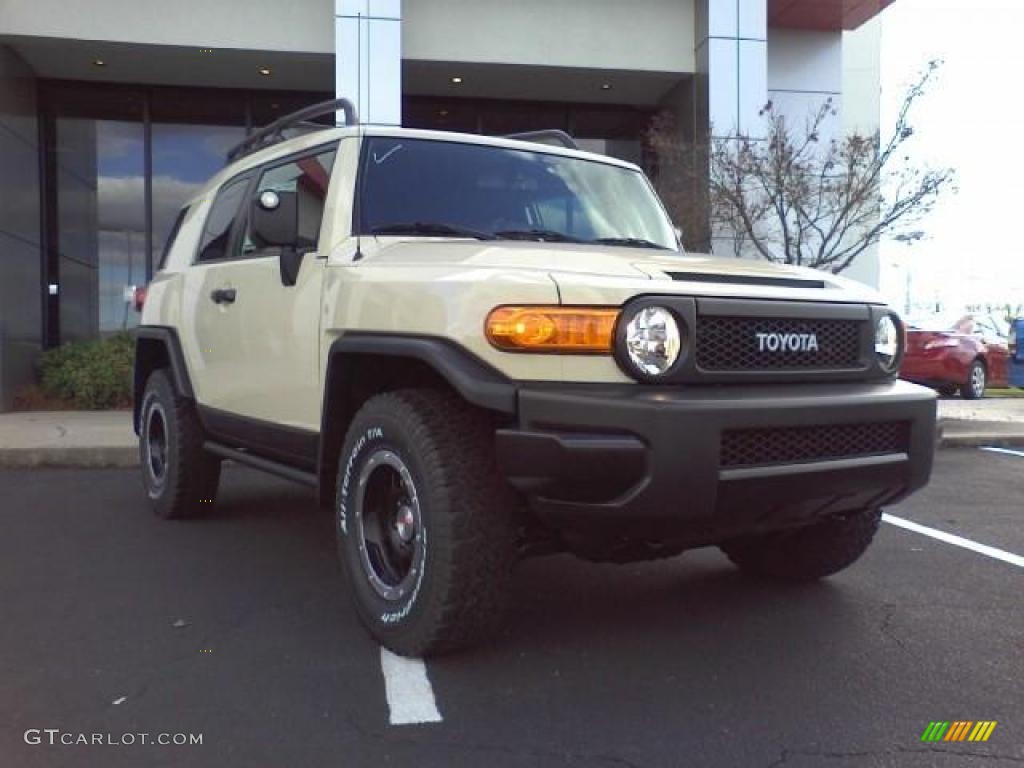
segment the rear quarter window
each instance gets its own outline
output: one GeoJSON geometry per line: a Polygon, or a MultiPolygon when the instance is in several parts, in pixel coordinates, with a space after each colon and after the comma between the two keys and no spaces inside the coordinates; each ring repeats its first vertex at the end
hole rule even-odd
{"type": "Polygon", "coordinates": [[[185,206],[177,215],[173,223],[160,255],[156,270],[159,271],[164,269],[170,252],[181,228],[183,222],[189,210],[189,206],[185,206]]]}

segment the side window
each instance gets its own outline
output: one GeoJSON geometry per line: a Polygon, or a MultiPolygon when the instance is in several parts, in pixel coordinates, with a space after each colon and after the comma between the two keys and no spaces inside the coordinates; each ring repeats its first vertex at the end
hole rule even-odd
{"type": "Polygon", "coordinates": [[[164,269],[170,251],[190,207],[186,206],[177,214],[161,253],[156,269],[158,271],[164,269]]]}
{"type": "MultiPolygon", "coordinates": [[[[308,155],[268,169],[263,172],[253,196],[254,201],[263,191],[292,192],[296,195],[298,215],[298,248],[303,249],[316,249],[336,150],[332,149],[308,155]]],[[[246,256],[257,252],[264,253],[273,249],[258,249],[251,236],[248,223],[240,245],[241,255],[246,256]]]]}
{"type": "Polygon", "coordinates": [[[200,241],[197,258],[200,262],[223,258],[229,255],[229,248],[232,226],[241,207],[250,178],[246,176],[231,180],[220,188],[207,216],[200,241]]]}

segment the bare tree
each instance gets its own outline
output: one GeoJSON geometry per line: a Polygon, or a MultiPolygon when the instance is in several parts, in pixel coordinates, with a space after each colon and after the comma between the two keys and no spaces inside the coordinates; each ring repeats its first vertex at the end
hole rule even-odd
{"type": "Polygon", "coordinates": [[[737,133],[714,139],[704,146],[681,143],[669,117],[657,117],[647,138],[658,162],[657,184],[678,224],[695,228],[690,241],[707,241],[707,221],[713,231],[728,233],[736,256],[751,249],[767,260],[842,272],[863,252],[886,236],[913,243],[925,234],[914,227],[933,209],[942,192],[954,186],[954,170],[918,167],[910,162],[905,143],[915,134],[910,122],[911,109],[935,76],[940,63],[932,61],[906,93],[893,132],[883,141],[879,133],[870,136],[854,133],[824,143],[821,137],[826,121],[837,114],[830,99],[808,118],[802,130],[796,131],[770,101],[761,112],[767,130],[762,138],[737,133]],[[685,197],[694,187],[701,178],[707,191],[706,206],[685,197]]]}

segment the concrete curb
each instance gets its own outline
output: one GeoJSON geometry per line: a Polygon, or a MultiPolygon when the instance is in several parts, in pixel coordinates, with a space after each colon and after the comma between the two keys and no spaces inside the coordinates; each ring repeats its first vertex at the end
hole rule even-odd
{"type": "Polygon", "coordinates": [[[79,446],[35,448],[0,448],[0,468],[118,468],[133,467],[139,464],[138,447],[134,446],[113,446],[97,447],[79,446]]]}
{"type": "Polygon", "coordinates": [[[996,436],[984,433],[965,433],[940,437],[938,448],[973,447],[979,447],[1024,448],[1024,433],[1011,435],[1000,435],[996,436]]]}
{"type": "Polygon", "coordinates": [[[992,446],[990,447],[1019,448],[1024,447],[1024,425],[1013,422],[979,422],[967,420],[947,419],[938,419],[936,447],[943,448],[992,446]]]}

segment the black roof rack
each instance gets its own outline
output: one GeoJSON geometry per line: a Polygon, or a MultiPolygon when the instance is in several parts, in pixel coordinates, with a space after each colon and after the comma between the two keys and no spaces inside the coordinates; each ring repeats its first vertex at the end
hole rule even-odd
{"type": "Polygon", "coordinates": [[[504,138],[548,144],[556,143],[566,148],[578,150],[579,148],[576,142],[569,134],[562,130],[556,129],[545,129],[541,130],[523,132],[505,135],[504,138]]]}
{"type": "Polygon", "coordinates": [[[233,162],[254,152],[285,140],[284,131],[289,128],[302,127],[318,130],[322,130],[332,127],[310,121],[314,118],[339,111],[345,111],[345,126],[359,125],[356,108],[348,98],[339,98],[312,105],[283,116],[266,126],[254,132],[226,153],[228,162],[233,162]]]}

